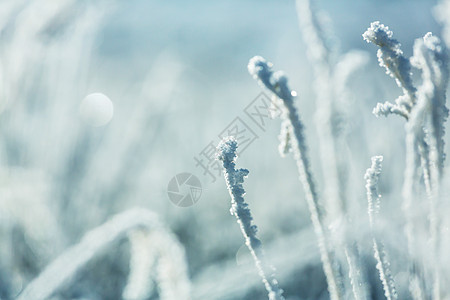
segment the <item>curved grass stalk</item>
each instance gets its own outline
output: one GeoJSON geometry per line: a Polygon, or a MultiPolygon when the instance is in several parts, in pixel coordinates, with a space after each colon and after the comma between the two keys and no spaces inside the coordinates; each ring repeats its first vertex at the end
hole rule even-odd
{"type": "Polygon", "coordinates": [[[393,114],[397,114],[405,118],[407,122],[405,126],[406,136],[405,140],[406,150],[406,163],[404,183],[402,191],[403,201],[402,207],[406,218],[405,231],[408,242],[408,251],[412,262],[409,264],[410,287],[410,294],[425,294],[421,281],[420,274],[416,274],[419,270],[416,262],[414,262],[416,256],[415,252],[416,244],[414,233],[415,229],[412,213],[411,213],[415,197],[414,187],[417,180],[416,175],[416,171],[418,168],[416,157],[420,156],[422,163],[423,172],[426,186],[429,186],[429,163],[427,153],[429,148],[426,142],[422,127],[420,125],[418,130],[416,122],[410,122],[410,119],[417,102],[416,95],[417,90],[412,82],[411,73],[411,65],[408,59],[405,58],[399,42],[393,38],[393,32],[386,26],[377,21],[371,23],[369,28],[364,32],[363,37],[366,42],[375,44],[379,47],[377,54],[380,66],[385,68],[387,74],[394,78],[398,86],[403,89],[403,94],[395,100],[395,104],[385,102],[384,104],[378,103],[372,112],[377,116],[393,114]],[[420,293],[416,290],[421,289],[420,293]]]}
{"type": "Polygon", "coordinates": [[[337,120],[340,120],[341,114],[335,104],[332,85],[333,79],[333,69],[330,62],[330,51],[325,42],[324,34],[310,0],[297,0],[296,3],[299,23],[312,65],[314,73],[315,89],[317,97],[317,106],[321,108],[317,110],[315,117],[317,127],[322,167],[326,175],[325,179],[326,183],[324,190],[325,204],[328,212],[328,216],[331,221],[341,218],[345,208],[345,196],[342,194],[345,189],[345,184],[342,180],[343,176],[339,176],[342,170],[343,166],[340,162],[337,155],[340,147],[340,139],[337,128],[342,127],[337,120]]]}
{"type": "MultiPolygon", "coordinates": [[[[366,62],[363,55],[357,52],[351,52],[340,58],[337,65],[332,63],[332,48],[328,44],[314,5],[315,0],[296,0],[299,23],[313,69],[318,108],[315,118],[318,134],[320,154],[325,183],[324,190],[324,198],[327,211],[327,223],[335,223],[339,220],[343,220],[342,225],[339,229],[341,236],[348,236],[349,219],[345,216],[348,204],[346,188],[347,183],[344,175],[348,164],[343,157],[345,147],[342,132],[346,122],[342,105],[339,101],[343,97],[345,82],[349,74],[366,62]]],[[[370,296],[365,282],[363,267],[360,262],[357,244],[346,239],[338,240],[338,246],[342,247],[348,266],[349,275],[353,293],[356,300],[368,300],[370,296]]],[[[345,260],[341,263],[345,266],[345,260]]]]}
{"type": "MultiPolygon", "coordinates": [[[[440,277],[438,263],[439,250],[438,239],[439,218],[438,214],[439,182],[442,176],[443,162],[445,157],[443,140],[444,132],[444,123],[448,116],[448,110],[445,105],[446,99],[446,89],[449,78],[447,51],[439,39],[427,33],[423,39],[416,40],[414,47],[414,55],[411,59],[411,63],[404,57],[399,42],[392,38],[393,33],[385,25],[373,21],[370,28],[363,35],[364,39],[379,46],[378,54],[380,65],[386,68],[388,74],[395,78],[397,83],[404,91],[404,95],[398,98],[395,105],[389,103],[379,104],[373,112],[378,115],[386,115],[390,113],[396,113],[406,118],[406,162],[405,177],[403,189],[403,207],[407,220],[405,228],[410,256],[415,258],[414,226],[410,211],[413,204],[417,165],[415,157],[420,157],[424,178],[425,188],[429,201],[430,236],[433,254],[433,299],[441,299],[440,277]],[[413,86],[410,72],[411,64],[421,70],[423,81],[418,90],[413,86]]],[[[411,289],[412,293],[418,295],[426,295],[423,291],[417,291],[420,281],[414,273],[419,269],[413,263],[410,267],[410,271],[415,287],[411,289]]]]}
{"type": "Polygon", "coordinates": [[[130,271],[127,284],[122,295],[124,300],[143,299],[149,298],[154,288],[153,279],[153,272],[156,267],[157,261],[157,250],[151,247],[152,239],[152,234],[147,233],[146,231],[137,229],[130,233],[128,237],[130,244],[130,251],[132,254],[130,260],[130,271]]]}
{"type": "Polygon", "coordinates": [[[387,74],[394,78],[397,84],[403,90],[404,95],[396,99],[396,104],[387,103],[383,104],[378,104],[376,109],[374,109],[374,114],[379,115],[386,115],[390,113],[396,113],[405,118],[408,119],[412,108],[416,102],[416,91],[417,91],[412,82],[411,73],[411,65],[408,59],[404,57],[403,52],[400,47],[400,43],[392,37],[393,33],[388,27],[378,21],[371,23],[370,27],[364,32],[363,37],[367,43],[372,43],[378,46],[377,56],[380,66],[385,68],[387,74]]]}
{"type": "Polygon", "coordinates": [[[335,255],[330,243],[326,227],[324,224],[324,214],[322,210],[310,166],[304,134],[304,128],[293,102],[296,92],[290,90],[287,84],[287,77],[281,72],[272,72],[272,63],[268,63],[263,57],[256,56],[250,60],[248,67],[249,72],[261,85],[269,90],[278,98],[283,110],[282,116],[284,132],[289,133],[283,137],[289,137],[289,148],[293,153],[304,190],[314,229],[318,240],[318,244],[331,298],[332,300],[343,299],[342,280],[336,262],[335,255]]]}
{"type": "MultiPolygon", "coordinates": [[[[147,246],[156,250],[156,256],[158,263],[158,276],[161,299],[171,300],[180,299],[190,299],[190,286],[188,278],[183,248],[172,234],[167,231],[160,223],[156,215],[149,211],[142,209],[131,209],[131,210],[118,214],[102,225],[88,232],[79,243],[69,248],[58,257],[36,278],[31,282],[19,296],[17,300],[42,300],[47,299],[62,289],[74,276],[80,269],[114,242],[121,238],[125,238],[128,233],[137,229],[149,233],[155,233],[159,238],[152,240],[147,246]]],[[[126,300],[132,295],[134,299],[146,299],[149,291],[136,283],[129,282],[124,294],[126,300]],[[143,292],[137,292],[138,288],[143,292]]],[[[147,279],[140,278],[132,269],[131,279],[139,278],[144,286],[148,284],[147,279]]]]}
{"type": "Polygon", "coordinates": [[[418,69],[422,70],[422,76],[423,82],[417,93],[417,108],[412,112],[411,121],[414,127],[412,131],[421,125],[428,128],[429,134],[427,135],[430,147],[428,153],[429,168],[427,174],[427,193],[429,201],[430,211],[430,234],[431,246],[433,253],[432,265],[433,269],[433,299],[442,299],[441,282],[439,267],[439,229],[441,221],[441,217],[438,213],[439,207],[440,187],[440,183],[442,176],[445,157],[444,148],[444,141],[445,129],[444,124],[449,114],[449,111],[446,106],[446,89],[449,81],[448,58],[447,50],[438,38],[433,36],[431,33],[427,33],[422,39],[416,39],[414,46],[414,55],[412,58],[412,62],[418,69]]]}

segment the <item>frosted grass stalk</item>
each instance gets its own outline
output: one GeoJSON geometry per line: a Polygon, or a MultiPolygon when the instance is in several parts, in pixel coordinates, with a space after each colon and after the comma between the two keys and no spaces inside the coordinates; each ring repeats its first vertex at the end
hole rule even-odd
{"type": "MultiPolygon", "coordinates": [[[[413,86],[411,75],[411,65],[408,59],[404,57],[403,52],[400,48],[400,43],[393,38],[393,32],[386,26],[377,21],[371,23],[370,27],[364,32],[363,37],[366,42],[375,44],[379,47],[377,54],[380,66],[385,68],[387,74],[394,78],[398,86],[403,90],[404,94],[397,98],[394,104],[386,102],[384,104],[378,103],[373,113],[378,116],[394,113],[404,117],[408,122],[412,112],[411,112],[417,101],[416,96],[417,89],[413,86]]],[[[409,209],[410,205],[407,203],[412,200],[414,182],[416,166],[415,159],[418,150],[421,155],[424,166],[424,174],[427,179],[428,162],[428,158],[423,155],[427,153],[428,146],[425,141],[425,136],[420,130],[423,128],[414,123],[407,122],[405,128],[407,133],[406,142],[406,154],[407,166],[405,172],[405,181],[403,191],[406,203],[405,208],[409,209]]]]}
{"type": "Polygon", "coordinates": [[[130,271],[127,284],[123,292],[123,300],[149,299],[154,289],[154,280],[158,285],[158,292],[160,299],[180,299],[180,297],[190,297],[189,294],[190,287],[187,278],[188,269],[184,262],[185,258],[184,250],[178,243],[174,243],[174,236],[164,231],[139,229],[132,231],[129,237],[131,242],[131,252],[130,271]]]}
{"type": "MultiPolygon", "coordinates": [[[[19,296],[17,300],[42,300],[47,299],[56,293],[74,277],[76,273],[92,259],[97,256],[114,242],[126,236],[130,231],[138,229],[148,232],[156,232],[161,238],[152,241],[151,246],[158,248],[157,252],[162,255],[157,257],[159,261],[158,274],[161,299],[169,300],[184,299],[190,299],[190,284],[188,278],[184,250],[175,237],[164,228],[153,213],[143,209],[132,209],[115,216],[102,225],[88,232],[79,243],[69,248],[47,266],[41,274],[31,282],[19,296]]],[[[133,294],[135,299],[146,299],[147,291],[141,287],[142,293],[130,292],[130,281],[126,290],[125,296],[133,294]]]]}
{"type": "Polygon", "coordinates": [[[410,258],[409,270],[410,282],[409,289],[414,300],[423,300],[425,293],[424,279],[418,266],[416,248],[418,244],[415,237],[415,228],[413,212],[417,200],[416,195],[417,171],[418,167],[417,162],[417,157],[421,157],[420,158],[427,194],[429,194],[429,175],[428,144],[425,142],[423,129],[417,130],[412,122],[408,121],[405,125],[406,136],[405,139],[405,155],[406,159],[404,175],[404,181],[402,189],[402,195],[403,199],[402,208],[406,218],[405,229],[408,245],[408,250],[410,258]]]}
{"type": "Polygon", "coordinates": [[[243,187],[244,178],[248,175],[249,171],[246,169],[235,169],[235,163],[237,156],[236,152],[238,145],[234,137],[227,137],[221,141],[217,148],[217,159],[223,162],[224,172],[224,176],[231,199],[231,206],[230,213],[235,216],[245,239],[245,242],[252,255],[260,275],[267,291],[270,300],[284,300],[283,290],[279,288],[278,283],[274,275],[273,267],[267,264],[264,253],[261,241],[257,238],[257,226],[252,224],[253,218],[244,197],[245,191],[243,187]]]}
{"type": "Polygon", "coordinates": [[[416,253],[415,248],[417,247],[414,235],[414,224],[412,210],[415,197],[415,189],[417,181],[417,176],[416,172],[419,167],[416,158],[420,157],[426,190],[428,195],[430,195],[430,175],[429,146],[425,138],[426,134],[424,130],[423,125],[419,120],[423,119],[422,109],[417,104],[417,90],[413,84],[411,76],[411,64],[409,60],[403,56],[403,52],[400,48],[400,43],[393,38],[393,34],[388,27],[377,21],[372,23],[362,37],[369,43],[373,43],[379,47],[377,54],[380,65],[386,69],[386,73],[395,79],[396,83],[403,91],[403,95],[397,98],[394,104],[386,102],[384,104],[378,103],[373,113],[377,116],[393,114],[397,114],[405,118],[407,121],[405,125],[406,137],[405,146],[406,144],[406,166],[404,174],[404,182],[402,190],[403,201],[402,206],[406,218],[405,231],[408,243],[408,249],[411,262],[409,267],[410,281],[410,291],[413,296],[418,294],[425,295],[419,269],[416,262],[416,253]]]}
{"type": "Polygon", "coordinates": [[[380,199],[381,197],[378,192],[378,182],[381,171],[383,156],[373,156],[371,167],[367,170],[364,177],[366,181],[366,185],[368,204],[368,212],[370,225],[372,233],[373,242],[374,256],[377,261],[377,268],[379,272],[385,295],[388,300],[398,299],[394,280],[391,274],[389,260],[383,243],[379,241],[375,233],[375,228],[377,228],[377,219],[380,207],[380,199]]]}
{"type": "Polygon", "coordinates": [[[448,56],[447,51],[439,39],[428,32],[423,39],[416,39],[414,46],[414,55],[411,61],[416,67],[422,71],[422,84],[418,90],[417,96],[418,100],[417,107],[411,116],[412,130],[422,126],[428,128],[428,139],[430,147],[428,152],[429,158],[428,182],[427,191],[430,207],[430,227],[431,243],[433,254],[434,284],[433,291],[434,299],[441,299],[440,276],[439,271],[439,238],[438,233],[440,225],[440,217],[438,213],[439,207],[440,181],[442,177],[445,156],[444,149],[444,142],[443,138],[445,134],[444,124],[448,116],[449,112],[446,106],[446,90],[449,78],[448,63],[448,56]]]}
{"type": "Polygon", "coordinates": [[[396,104],[387,103],[383,104],[379,103],[374,110],[374,114],[379,115],[386,115],[390,113],[396,113],[408,119],[411,110],[416,101],[415,95],[416,89],[413,85],[411,75],[411,65],[408,59],[404,57],[403,52],[400,47],[401,45],[398,41],[393,38],[393,32],[386,26],[378,21],[370,23],[370,26],[363,35],[364,40],[369,43],[371,42],[379,47],[377,55],[380,66],[385,68],[388,75],[395,79],[398,86],[403,90],[404,94],[396,99],[396,104]]]}
{"type": "Polygon", "coordinates": [[[135,230],[128,235],[130,243],[130,250],[132,254],[130,260],[130,273],[128,277],[128,282],[122,294],[124,300],[142,299],[146,299],[150,297],[154,287],[152,277],[153,279],[153,272],[157,264],[156,260],[157,254],[156,248],[148,247],[152,241],[152,237],[143,230],[135,230]]]}
{"type": "MultiPolygon", "coordinates": [[[[333,78],[333,83],[335,87],[336,100],[339,104],[341,106],[345,105],[349,96],[348,95],[349,91],[348,84],[352,76],[359,70],[368,63],[369,59],[369,55],[367,52],[358,50],[353,50],[348,52],[341,56],[339,60],[334,67],[333,78]]],[[[341,110],[341,113],[346,113],[341,110]]]]}
{"type": "Polygon", "coordinates": [[[278,99],[283,109],[282,117],[283,131],[285,135],[281,137],[283,145],[287,143],[283,139],[289,137],[290,148],[296,161],[300,177],[300,181],[304,188],[306,199],[310,212],[312,223],[318,240],[318,244],[331,298],[332,300],[343,299],[342,280],[336,264],[334,252],[330,244],[327,230],[324,224],[324,215],[319,202],[319,199],[310,166],[304,134],[304,128],[293,102],[296,93],[290,90],[287,84],[287,79],[283,72],[272,72],[272,64],[268,62],[263,58],[259,56],[255,56],[249,62],[248,69],[250,74],[264,87],[271,91],[278,99]]]}
{"type": "MultiPolygon", "coordinates": [[[[421,107],[421,110],[429,113],[427,125],[430,129],[430,158],[435,174],[433,175],[434,179],[431,183],[432,187],[436,186],[438,179],[442,174],[445,156],[444,149],[444,139],[445,131],[444,124],[449,115],[449,111],[446,106],[446,90],[449,78],[448,63],[448,56],[447,51],[439,39],[429,32],[421,39],[416,40],[414,46],[414,55],[411,60],[415,67],[422,70],[422,78],[423,82],[417,93],[418,101],[421,107]]],[[[416,122],[424,121],[417,118],[416,122]]]]}
{"type": "Polygon", "coordinates": [[[367,289],[367,285],[362,274],[364,270],[362,266],[361,261],[356,242],[354,242],[349,246],[347,241],[343,241],[347,244],[344,245],[344,250],[346,258],[349,268],[349,276],[353,294],[355,300],[364,299],[370,299],[367,289]]]}
{"type": "MultiPolygon", "coordinates": [[[[442,176],[445,156],[443,138],[445,134],[444,124],[448,116],[448,110],[446,106],[446,92],[449,76],[447,51],[439,39],[428,33],[421,39],[416,40],[414,47],[414,55],[411,59],[411,65],[422,71],[422,84],[417,90],[413,88],[410,76],[410,65],[407,65],[399,48],[400,44],[392,38],[392,32],[378,22],[374,22],[363,36],[368,41],[373,42],[381,47],[378,51],[381,56],[390,57],[389,52],[398,55],[391,62],[383,65],[397,81],[399,85],[406,91],[402,98],[408,96],[410,101],[406,117],[408,121],[405,126],[406,132],[406,163],[404,187],[403,186],[404,209],[408,219],[406,229],[411,256],[414,257],[413,224],[410,212],[414,197],[414,188],[416,181],[416,156],[420,157],[424,177],[425,189],[429,200],[430,210],[430,237],[433,256],[432,266],[433,270],[433,291],[434,299],[441,299],[440,277],[438,264],[439,256],[439,239],[438,235],[440,219],[438,214],[439,206],[439,183],[442,176]],[[395,67],[398,60],[397,65],[402,65],[403,72],[396,72],[395,67]],[[411,93],[406,92],[411,89],[411,93]]],[[[377,108],[383,107],[379,104],[377,108]]]]}
{"type": "MultiPolygon", "coordinates": [[[[315,89],[317,97],[317,105],[318,109],[315,116],[318,134],[320,154],[323,172],[325,176],[324,197],[327,210],[327,220],[331,223],[336,223],[343,219],[343,225],[336,229],[342,232],[337,235],[347,237],[348,221],[345,217],[347,202],[346,183],[346,169],[347,163],[343,157],[345,152],[345,147],[342,134],[345,120],[342,104],[337,102],[343,97],[346,78],[363,63],[360,53],[352,53],[341,60],[346,60],[350,56],[355,59],[350,64],[347,60],[337,68],[331,61],[332,49],[327,43],[326,38],[312,0],[296,0],[299,23],[314,73],[315,89]]],[[[348,266],[350,279],[354,296],[356,300],[370,299],[363,275],[363,269],[356,244],[344,239],[337,242],[344,250],[348,266]]]]}
{"type": "Polygon", "coordinates": [[[317,126],[322,167],[326,172],[326,183],[324,191],[324,198],[328,213],[329,219],[336,219],[341,217],[344,209],[344,195],[342,195],[344,183],[340,174],[340,170],[342,166],[338,164],[337,154],[339,149],[339,138],[337,128],[342,127],[335,121],[340,119],[339,117],[340,113],[333,103],[332,74],[332,67],[330,61],[330,50],[325,42],[324,33],[321,27],[310,0],[296,0],[297,8],[298,18],[309,56],[314,73],[314,83],[317,96],[317,107],[319,108],[316,113],[315,119],[317,126]]]}

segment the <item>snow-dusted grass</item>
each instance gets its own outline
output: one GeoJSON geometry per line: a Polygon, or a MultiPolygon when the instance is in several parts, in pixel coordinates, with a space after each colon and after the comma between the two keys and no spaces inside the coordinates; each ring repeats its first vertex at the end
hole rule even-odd
{"type": "Polygon", "coordinates": [[[124,291],[123,299],[146,299],[151,295],[152,275],[151,269],[157,268],[156,280],[158,284],[160,300],[190,299],[190,284],[188,278],[184,250],[175,237],[162,226],[155,214],[143,209],[135,209],[121,213],[102,225],[88,232],[79,243],[67,249],[42,271],[40,275],[27,285],[26,289],[19,295],[18,300],[26,300],[30,299],[43,300],[50,298],[62,288],[69,284],[78,271],[115,242],[129,234],[132,234],[133,247],[129,281],[124,291]],[[143,251],[146,255],[146,260],[153,260],[156,262],[145,265],[143,259],[136,261],[143,251]],[[135,231],[143,232],[139,242],[135,231]]]}
{"type": "MultiPolygon", "coordinates": [[[[381,197],[378,192],[378,182],[382,167],[381,165],[383,158],[382,156],[372,157],[372,166],[367,170],[365,175],[368,204],[368,211],[370,226],[373,231],[377,226],[378,221],[377,219],[379,212],[381,203],[380,199],[381,197]]],[[[379,241],[375,234],[373,232],[373,241],[374,255],[377,262],[377,268],[379,272],[386,298],[389,300],[398,298],[394,280],[391,273],[389,260],[387,256],[383,242],[379,241]]]]}
{"type": "Polygon", "coordinates": [[[279,284],[275,277],[273,268],[267,264],[261,242],[257,236],[257,226],[253,224],[253,220],[250,209],[244,199],[245,191],[243,187],[244,179],[250,172],[246,169],[236,169],[235,164],[237,156],[237,142],[233,136],[222,140],[217,149],[217,159],[223,162],[224,174],[225,179],[231,198],[231,214],[235,216],[245,239],[245,242],[253,257],[257,268],[267,291],[270,300],[285,300],[282,294],[283,290],[279,288],[279,284]]]}
{"type": "MultiPolygon", "coordinates": [[[[0,26],[2,49],[0,56],[0,258],[0,299],[106,299],[149,300],[162,299],[262,299],[267,293],[270,299],[449,299],[450,259],[448,165],[445,126],[448,116],[446,93],[449,78],[447,46],[435,34],[427,33],[409,49],[399,43],[406,42],[400,23],[411,26],[411,20],[400,18],[414,10],[404,1],[399,4],[365,2],[369,6],[402,8],[393,31],[381,22],[373,21],[361,39],[358,33],[350,35],[361,44],[339,45],[337,35],[348,41],[351,30],[338,31],[336,37],[323,22],[327,20],[316,0],[272,3],[241,2],[237,11],[231,4],[177,2],[140,4],[146,9],[127,12],[133,20],[123,17],[122,7],[133,8],[135,2],[103,1],[95,2],[30,0],[13,0],[0,2],[0,26]],[[245,180],[247,196],[242,185],[249,171],[235,167],[237,142],[230,137],[218,147],[232,203],[231,213],[236,217],[246,244],[226,210],[228,203],[223,185],[205,186],[201,201],[191,208],[174,207],[165,197],[166,181],[182,167],[198,176],[190,160],[209,138],[201,135],[237,112],[223,98],[234,104],[254,94],[242,63],[251,52],[267,53],[293,77],[272,70],[272,64],[258,55],[249,61],[248,70],[282,111],[279,151],[282,157],[292,153],[295,163],[278,160],[270,126],[245,152],[240,159],[251,164],[252,176],[245,180]],[[363,67],[376,68],[368,53],[374,51],[364,40],[376,46],[379,64],[396,83],[401,93],[393,102],[378,98],[392,95],[389,86],[381,85],[384,72],[364,72],[363,67]],[[394,129],[400,122],[376,118],[371,114],[373,100],[384,100],[372,109],[376,117],[399,115],[405,130],[394,129]],[[156,28],[131,27],[134,19],[144,15],[156,28]],[[103,101],[85,104],[91,94],[106,96],[103,101]],[[378,153],[385,157],[381,175],[381,156],[372,157],[372,165],[363,176],[371,155],[378,153]],[[227,13],[233,16],[233,27],[222,29],[227,13]],[[240,72],[228,66],[231,60],[241,63],[240,72]],[[243,30],[255,30],[256,25],[262,27],[258,34],[244,34],[243,30]],[[146,36],[138,46],[134,45],[137,36],[146,36]],[[167,42],[173,32],[177,43],[167,42]],[[228,80],[231,71],[239,80],[228,80]],[[162,8],[152,15],[147,9],[162,8]],[[101,29],[107,18],[109,30],[101,29]],[[257,236],[253,216],[260,230],[257,236]],[[368,49],[353,51],[350,46],[368,49]],[[351,51],[340,55],[339,48],[351,51]],[[401,144],[386,145],[397,139],[401,144]],[[295,168],[300,176],[300,191],[295,168]],[[271,264],[277,267],[276,278],[271,264]],[[127,210],[136,206],[148,208],[127,210]]],[[[450,44],[450,1],[441,1],[435,13],[444,26],[443,40],[450,44]]],[[[423,11],[414,18],[417,37],[431,29],[419,24],[423,11]]],[[[329,1],[322,4],[348,11],[361,4],[335,4],[329,1]]],[[[354,17],[364,19],[364,25],[357,26],[361,32],[371,19],[368,14],[354,17]]]]}
{"type": "Polygon", "coordinates": [[[249,73],[264,87],[273,93],[278,99],[283,108],[282,119],[282,132],[280,137],[282,149],[289,149],[293,152],[302,184],[305,192],[313,226],[316,233],[324,269],[327,279],[332,299],[340,299],[343,297],[342,292],[340,276],[337,269],[334,252],[329,240],[329,233],[324,223],[324,213],[319,202],[316,186],[310,167],[310,165],[303,126],[293,102],[296,95],[295,91],[290,90],[287,84],[287,77],[281,72],[272,72],[272,63],[268,63],[263,57],[255,56],[250,61],[248,67],[249,73]]]}
{"type": "MultiPolygon", "coordinates": [[[[397,85],[402,88],[404,94],[397,99],[395,105],[388,102],[384,104],[379,103],[374,110],[374,114],[386,116],[391,113],[399,114],[407,120],[405,127],[406,131],[406,166],[403,192],[404,210],[407,217],[406,233],[408,238],[410,255],[414,257],[415,240],[414,235],[414,224],[411,218],[410,211],[418,200],[415,195],[419,182],[417,171],[419,157],[421,165],[425,189],[429,203],[429,236],[432,252],[430,263],[433,270],[432,280],[433,290],[433,298],[438,300],[442,297],[440,273],[438,265],[440,253],[438,242],[439,225],[441,216],[438,212],[440,199],[439,190],[445,156],[443,149],[444,124],[448,116],[448,110],[446,106],[446,91],[448,84],[448,55],[447,50],[441,40],[428,32],[422,39],[417,39],[414,46],[414,55],[409,59],[405,58],[400,48],[400,43],[393,38],[393,33],[387,26],[374,21],[363,36],[367,42],[371,42],[379,47],[377,54],[380,65],[385,68],[387,73],[396,80],[397,85]],[[414,86],[411,76],[411,65],[422,71],[422,82],[418,89],[414,86]]],[[[426,281],[423,274],[416,274],[417,270],[416,262],[411,262],[410,278],[412,283],[410,288],[413,295],[418,293],[425,294],[424,287],[416,282],[426,281]]]]}
{"type": "MultiPolygon", "coordinates": [[[[438,38],[429,33],[415,42],[413,58],[409,59],[405,57],[398,41],[393,38],[393,33],[386,25],[374,21],[364,34],[363,38],[379,47],[377,54],[379,63],[403,91],[403,95],[396,99],[395,104],[387,102],[383,104],[379,103],[373,112],[376,116],[398,114],[406,119],[406,166],[403,190],[403,206],[407,221],[405,233],[408,241],[409,257],[408,269],[409,275],[409,288],[412,298],[417,299],[430,295],[434,299],[442,299],[446,294],[441,284],[442,276],[439,264],[441,252],[440,245],[440,220],[443,216],[438,210],[442,198],[439,193],[445,157],[444,150],[444,124],[448,116],[448,110],[446,106],[446,93],[449,77],[447,50],[438,38]],[[412,207],[417,200],[416,192],[423,189],[429,201],[429,215],[428,220],[429,226],[427,238],[431,246],[431,254],[429,258],[418,259],[415,248],[424,241],[415,239],[414,232],[416,226],[412,220],[411,213],[412,207]],[[417,88],[413,82],[411,72],[413,66],[422,72],[422,84],[417,88]],[[422,170],[423,186],[418,177],[419,161],[422,170]],[[433,275],[427,276],[428,271],[433,275]]],[[[331,201],[325,201],[328,217],[319,202],[317,187],[312,175],[304,133],[304,126],[300,120],[293,101],[297,94],[288,87],[286,76],[281,72],[273,72],[271,63],[258,55],[250,60],[248,67],[249,72],[261,85],[272,93],[274,102],[283,108],[280,152],[283,155],[292,150],[295,158],[316,234],[318,238],[323,267],[326,275],[331,299],[343,299],[347,294],[341,273],[342,267],[336,259],[336,252],[342,251],[346,254],[350,281],[355,299],[368,299],[369,295],[366,289],[369,285],[364,279],[358,256],[358,248],[348,248],[346,239],[332,243],[326,223],[334,222],[347,213],[344,209],[336,213],[335,203],[343,200],[338,197],[331,201]]],[[[312,44],[310,51],[312,59],[317,68],[316,76],[323,79],[320,84],[325,91],[331,89],[329,54],[316,19],[310,7],[311,2],[298,0],[298,8],[307,42],[312,44]]],[[[382,157],[372,157],[372,165],[365,174],[369,211],[369,222],[373,232],[377,226],[380,201],[377,189],[378,177],[381,171],[382,157]]],[[[373,234],[373,245],[377,266],[387,299],[397,299],[397,292],[384,244],[373,234]]],[[[323,102],[324,108],[329,113],[327,122],[321,123],[329,130],[319,131],[327,152],[335,155],[337,135],[332,133],[333,127],[332,118],[334,114],[331,95],[323,92],[318,93],[323,102]]],[[[338,168],[335,157],[326,165],[325,174],[338,168]]],[[[335,184],[334,193],[339,195],[339,184],[331,180],[325,184],[335,184]]],[[[337,178],[338,171],[330,178],[337,178]]],[[[331,197],[329,192],[325,197],[331,197]]],[[[342,204],[336,206],[343,208],[342,204]]]]}

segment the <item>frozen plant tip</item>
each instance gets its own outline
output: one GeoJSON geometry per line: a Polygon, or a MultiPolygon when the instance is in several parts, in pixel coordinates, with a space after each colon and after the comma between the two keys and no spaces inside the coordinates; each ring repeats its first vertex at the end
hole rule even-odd
{"type": "Polygon", "coordinates": [[[274,276],[273,267],[269,266],[265,261],[264,253],[261,241],[256,237],[257,230],[257,226],[252,224],[252,219],[251,212],[243,197],[245,193],[243,186],[244,179],[250,172],[246,169],[235,169],[235,162],[237,155],[236,151],[238,146],[236,140],[232,137],[227,137],[222,140],[218,146],[217,151],[217,159],[223,162],[225,180],[231,197],[231,206],[230,213],[235,216],[245,239],[245,242],[253,257],[257,268],[267,291],[270,300],[284,300],[283,290],[279,288],[278,283],[274,276]]]}
{"type": "Polygon", "coordinates": [[[393,38],[393,32],[386,26],[378,21],[374,21],[362,36],[367,43],[371,42],[379,47],[377,54],[380,65],[385,68],[387,73],[396,80],[398,86],[403,88],[408,93],[414,93],[416,88],[412,85],[411,72],[411,67],[409,61],[403,56],[403,52],[400,48],[401,44],[393,38]]]}
{"type": "Polygon", "coordinates": [[[262,56],[256,56],[249,60],[248,69],[249,73],[261,84],[267,88],[272,92],[279,98],[285,100],[292,100],[296,93],[290,90],[287,85],[287,78],[284,73],[280,71],[276,72],[272,72],[272,63],[266,61],[262,56]]]}
{"type": "Polygon", "coordinates": [[[372,157],[372,163],[370,168],[366,172],[364,177],[366,181],[366,185],[368,204],[368,210],[370,225],[372,232],[374,256],[377,261],[377,265],[376,266],[379,272],[386,298],[389,300],[397,299],[397,294],[394,281],[390,271],[390,265],[386,251],[382,242],[378,241],[374,229],[376,226],[377,217],[380,207],[380,199],[381,197],[378,192],[378,182],[381,171],[381,163],[384,157],[380,156],[372,157]]]}
{"type": "Polygon", "coordinates": [[[378,116],[381,115],[386,115],[390,113],[395,113],[408,119],[409,114],[412,107],[415,103],[415,96],[416,88],[413,86],[411,76],[411,66],[409,60],[403,56],[403,52],[400,48],[400,43],[392,37],[393,34],[388,27],[378,21],[372,23],[363,35],[364,40],[369,43],[371,42],[379,47],[377,54],[379,64],[386,69],[386,73],[395,79],[398,86],[402,88],[404,92],[404,95],[397,98],[394,104],[386,103],[377,105],[373,112],[378,116]]]}

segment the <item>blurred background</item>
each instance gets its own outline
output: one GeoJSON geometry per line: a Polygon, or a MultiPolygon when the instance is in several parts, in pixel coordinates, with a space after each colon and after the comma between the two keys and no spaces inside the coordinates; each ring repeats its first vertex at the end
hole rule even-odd
{"type": "MultiPolygon", "coordinates": [[[[223,177],[214,169],[207,174],[195,158],[208,162],[204,152],[238,122],[251,131],[250,143],[240,154],[237,165],[251,171],[245,182],[246,196],[270,262],[274,265],[287,299],[328,299],[325,280],[303,192],[292,157],[280,158],[278,151],[279,119],[266,119],[262,127],[245,112],[255,101],[266,95],[247,72],[248,59],[259,54],[274,63],[274,69],[286,71],[290,85],[299,94],[296,105],[305,124],[312,168],[321,194],[324,174],[318,154],[317,124],[313,117],[320,108],[316,102],[313,71],[299,25],[295,1],[143,1],[2,0],[0,4],[0,238],[0,299],[12,299],[55,258],[80,240],[86,232],[102,224],[112,216],[133,207],[141,207],[155,212],[185,248],[193,299],[264,299],[266,295],[235,219],[229,212],[230,200],[223,177]],[[202,184],[201,198],[188,207],[182,207],[170,201],[167,191],[169,180],[183,172],[194,174],[202,184]]],[[[343,109],[348,120],[344,135],[349,152],[348,169],[350,219],[357,230],[353,234],[362,240],[360,248],[366,261],[373,299],[382,299],[383,292],[375,271],[370,241],[367,237],[367,222],[364,173],[373,155],[384,155],[380,189],[383,199],[382,219],[386,224],[386,239],[404,243],[400,199],[404,168],[404,121],[399,118],[376,118],[371,112],[376,103],[396,99],[402,92],[378,65],[375,47],[366,43],[361,36],[373,20],[389,25],[407,57],[411,56],[413,41],[430,31],[440,37],[442,28],[435,18],[435,0],[374,1],[320,0],[317,7],[336,57],[357,50],[363,62],[349,77],[343,109]]],[[[54,295],[55,299],[121,299],[129,271],[130,253],[126,238],[118,240],[80,270],[74,278],[54,295]]],[[[390,247],[393,273],[400,284],[405,280],[401,246],[393,242],[390,247]]],[[[156,288],[148,299],[159,299],[156,288]]]]}

